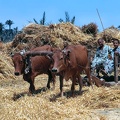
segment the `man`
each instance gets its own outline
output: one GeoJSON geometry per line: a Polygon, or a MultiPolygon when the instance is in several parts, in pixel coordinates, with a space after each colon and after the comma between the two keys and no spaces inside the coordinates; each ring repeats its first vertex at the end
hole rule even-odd
{"type": "Polygon", "coordinates": [[[112,49],[111,53],[108,57],[108,58],[105,63],[105,69],[106,70],[102,71],[108,75],[111,74],[114,70],[114,54],[119,54],[120,56],[120,51],[119,40],[114,38],[113,40],[113,44],[114,48],[112,49]]]}
{"type": "Polygon", "coordinates": [[[97,69],[98,71],[96,72],[99,72],[98,68],[101,68],[101,66],[104,67],[105,63],[108,58],[108,54],[112,51],[112,48],[110,46],[106,45],[104,39],[103,38],[99,38],[97,42],[98,42],[99,47],[97,49],[93,60],[91,66],[92,70],[97,69]]]}

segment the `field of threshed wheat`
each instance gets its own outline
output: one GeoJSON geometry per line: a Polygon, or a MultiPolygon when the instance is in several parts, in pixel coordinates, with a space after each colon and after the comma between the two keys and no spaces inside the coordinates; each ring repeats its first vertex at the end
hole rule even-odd
{"type": "MultiPolygon", "coordinates": [[[[42,43],[47,42],[54,46],[63,47],[63,41],[67,41],[70,44],[84,44],[90,49],[96,48],[96,42],[97,38],[102,36],[104,33],[100,33],[95,36],[89,35],[83,32],[77,27],[69,23],[65,24],[66,23],[62,23],[57,25],[47,26],[47,27],[34,24],[30,24],[23,29],[24,32],[15,37],[13,41],[9,43],[4,43],[0,45],[0,120],[58,120],[120,120],[120,86],[117,85],[109,87],[98,87],[94,86],[93,89],[87,86],[83,86],[82,95],[77,94],[79,89],[77,84],[75,87],[75,96],[73,99],[71,96],[71,90],[70,92],[71,85],[71,81],[64,81],[64,96],[62,97],[59,96],[59,77],[56,78],[55,90],[52,89],[53,86],[51,82],[51,90],[46,89],[46,87],[48,76],[44,74],[37,76],[35,80],[35,84],[36,92],[34,95],[30,95],[28,91],[29,85],[26,81],[23,80],[22,75],[18,77],[14,76],[14,69],[10,54],[11,52],[18,51],[22,50],[24,48],[29,49],[29,47],[38,46],[42,43]],[[20,41],[22,36],[22,44],[20,41]]],[[[119,30],[112,28],[106,30],[107,36],[111,35],[110,38],[115,37],[119,38],[119,30]]],[[[109,39],[109,45],[111,40],[109,39]]]]}

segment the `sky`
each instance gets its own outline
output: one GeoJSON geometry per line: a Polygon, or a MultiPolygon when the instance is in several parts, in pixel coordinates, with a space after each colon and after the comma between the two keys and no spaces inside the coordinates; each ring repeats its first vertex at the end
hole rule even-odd
{"type": "MultiPolygon", "coordinates": [[[[75,17],[75,25],[81,27],[84,25],[86,25],[92,22],[96,24],[97,24],[99,30],[101,31],[109,27],[113,26],[118,27],[120,24],[120,0],[0,0],[0,23],[1,23],[5,24],[6,20],[12,20],[14,24],[10,27],[13,28],[18,27],[19,31],[20,30],[24,27],[29,24],[29,21],[34,22],[33,18],[34,18],[38,21],[39,21],[42,19],[44,11],[45,13],[46,19],[46,23],[51,23],[55,24],[59,23],[59,19],[62,18],[64,21],[65,19],[65,12],[68,12],[70,19],[72,19],[74,15],[75,17]],[[103,28],[102,26],[103,23],[103,28]]],[[[8,26],[5,26],[6,30],[8,26]]]]}

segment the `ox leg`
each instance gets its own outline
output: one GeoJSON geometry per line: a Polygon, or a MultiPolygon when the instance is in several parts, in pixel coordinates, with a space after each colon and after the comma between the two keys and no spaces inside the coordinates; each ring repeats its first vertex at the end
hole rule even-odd
{"type": "MultiPolygon", "coordinates": [[[[50,89],[50,81],[48,77],[47,88],[50,89]]],[[[49,77],[49,76],[48,76],[49,77]]]]}
{"type": "Polygon", "coordinates": [[[50,83],[53,82],[53,89],[55,89],[55,75],[52,74],[51,71],[48,71],[48,79],[47,88],[50,89],[50,83]]]}
{"type": "Polygon", "coordinates": [[[30,80],[29,84],[30,82],[29,92],[33,94],[34,94],[35,91],[34,80],[30,80]]]}
{"type": "Polygon", "coordinates": [[[31,74],[24,74],[23,77],[24,80],[26,81],[30,84],[29,88],[29,92],[33,94],[35,91],[34,80],[34,76],[32,79],[30,75],[31,74]]]}
{"type": "Polygon", "coordinates": [[[93,88],[92,83],[90,71],[90,69],[88,68],[86,68],[85,71],[87,75],[89,82],[89,83],[93,88]]]}
{"type": "Polygon", "coordinates": [[[53,90],[55,90],[56,76],[54,75],[52,75],[53,83],[53,90]]]}
{"type": "Polygon", "coordinates": [[[60,76],[60,96],[63,97],[63,76],[60,76]]]}
{"type": "Polygon", "coordinates": [[[72,97],[74,97],[74,93],[76,80],[76,77],[72,77],[72,85],[71,85],[72,97]]]}
{"type": "Polygon", "coordinates": [[[82,85],[83,85],[81,76],[79,74],[78,76],[79,88],[79,94],[83,93],[82,92],[82,85]]]}

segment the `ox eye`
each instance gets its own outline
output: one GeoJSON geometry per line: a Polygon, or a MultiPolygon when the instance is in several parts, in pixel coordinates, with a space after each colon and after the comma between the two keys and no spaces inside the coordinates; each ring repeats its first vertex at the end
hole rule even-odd
{"type": "Polygon", "coordinates": [[[63,60],[63,57],[62,57],[58,60],[63,60]]]}
{"type": "Polygon", "coordinates": [[[24,61],[20,60],[20,64],[21,63],[24,61]]]}

